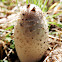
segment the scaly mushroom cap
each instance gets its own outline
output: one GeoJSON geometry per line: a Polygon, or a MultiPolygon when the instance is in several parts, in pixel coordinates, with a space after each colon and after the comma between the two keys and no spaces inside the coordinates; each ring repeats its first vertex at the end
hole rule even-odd
{"type": "Polygon", "coordinates": [[[23,62],[34,62],[40,60],[49,46],[48,45],[48,29],[47,24],[45,19],[44,21],[44,17],[42,12],[40,8],[37,6],[33,4],[28,4],[30,5],[27,5],[20,7],[19,20],[18,18],[17,25],[15,27],[14,33],[14,37],[16,50],[20,60],[23,62]]]}

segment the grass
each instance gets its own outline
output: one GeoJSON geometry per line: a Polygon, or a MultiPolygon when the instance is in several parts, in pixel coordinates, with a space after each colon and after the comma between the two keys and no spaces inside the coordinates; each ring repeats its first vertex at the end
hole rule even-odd
{"type": "Polygon", "coordinates": [[[46,7],[47,5],[48,0],[45,0],[44,5],[42,11],[45,12],[45,9],[47,11],[46,7]]]}
{"type": "Polygon", "coordinates": [[[2,0],[3,4],[5,1],[6,0],[2,0]]]}
{"type": "Polygon", "coordinates": [[[14,26],[11,26],[7,28],[4,30],[8,30],[14,28],[14,26]]]}
{"type": "Polygon", "coordinates": [[[48,22],[48,24],[52,24],[57,26],[61,28],[62,28],[62,24],[59,24],[55,22],[48,22]]]}
{"type": "MultiPolygon", "coordinates": [[[[47,4],[48,0],[43,1],[45,0],[26,0],[27,5],[29,3],[34,4],[38,6],[42,9],[43,12],[46,12],[47,10],[47,4]]],[[[50,3],[51,3],[51,2],[50,1],[50,3]]]]}
{"type": "Polygon", "coordinates": [[[53,18],[58,16],[62,14],[62,13],[57,13],[59,14],[54,14],[47,17],[48,18],[53,18]]]}

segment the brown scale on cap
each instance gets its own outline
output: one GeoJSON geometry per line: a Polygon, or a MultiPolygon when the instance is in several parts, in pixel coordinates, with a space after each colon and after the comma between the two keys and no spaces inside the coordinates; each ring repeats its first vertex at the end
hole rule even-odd
{"type": "Polygon", "coordinates": [[[27,5],[26,5],[22,7],[21,7],[20,11],[21,15],[19,15],[20,19],[19,17],[20,20],[16,23],[18,24],[16,25],[14,30],[15,36],[14,37],[16,50],[18,55],[21,62],[35,62],[40,60],[44,54],[45,52],[48,48],[49,47],[48,44],[47,39],[48,41],[48,33],[47,24],[45,20],[44,19],[43,13],[42,13],[41,9],[37,6],[33,4],[29,4],[27,5]]]}
{"type": "Polygon", "coordinates": [[[23,13],[22,15],[24,16],[26,14],[23,13]]]}
{"type": "Polygon", "coordinates": [[[31,11],[35,12],[35,6],[31,11]]]}
{"type": "Polygon", "coordinates": [[[30,4],[28,4],[27,7],[28,9],[30,6],[30,4]]]}

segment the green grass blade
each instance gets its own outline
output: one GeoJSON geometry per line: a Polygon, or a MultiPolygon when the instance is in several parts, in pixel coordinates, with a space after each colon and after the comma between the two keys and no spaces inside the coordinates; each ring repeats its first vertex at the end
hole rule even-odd
{"type": "Polygon", "coordinates": [[[2,0],[2,2],[5,2],[5,0],[2,0]]]}
{"type": "Polygon", "coordinates": [[[48,0],[45,0],[43,8],[43,10],[41,11],[45,12],[45,8],[47,5],[48,0]]]}
{"type": "Polygon", "coordinates": [[[16,4],[18,5],[18,1],[16,0],[16,4]]]}
{"type": "Polygon", "coordinates": [[[62,28],[62,24],[58,24],[55,22],[48,22],[48,24],[52,24],[57,26],[61,28],[62,28]]]}
{"type": "Polygon", "coordinates": [[[62,24],[57,24],[58,27],[62,28],[62,24]]]}
{"type": "Polygon", "coordinates": [[[29,0],[26,0],[26,4],[30,3],[29,2],[29,0]]]}
{"type": "Polygon", "coordinates": [[[53,5],[49,7],[49,11],[50,10],[55,7],[58,3],[57,3],[53,4],[53,5]]]}
{"type": "Polygon", "coordinates": [[[56,22],[48,22],[48,24],[52,24],[56,25],[56,22]]]}
{"type": "Polygon", "coordinates": [[[35,5],[37,4],[37,0],[33,0],[35,5]]]}
{"type": "Polygon", "coordinates": [[[4,30],[8,30],[14,28],[14,26],[11,26],[7,28],[4,30]]]}
{"type": "Polygon", "coordinates": [[[49,4],[50,5],[53,1],[54,0],[51,0],[49,4]]]}
{"type": "Polygon", "coordinates": [[[41,0],[40,3],[40,7],[42,10],[43,0],[41,0]]]}
{"type": "Polygon", "coordinates": [[[56,17],[61,14],[62,14],[62,13],[57,13],[59,14],[55,14],[47,17],[47,18],[51,18],[56,17]]]}

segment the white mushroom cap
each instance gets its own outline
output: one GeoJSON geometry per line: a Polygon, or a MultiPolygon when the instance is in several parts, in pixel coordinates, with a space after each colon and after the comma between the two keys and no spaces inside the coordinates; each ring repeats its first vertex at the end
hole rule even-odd
{"type": "Polygon", "coordinates": [[[48,48],[48,28],[45,20],[44,19],[43,14],[40,8],[37,6],[33,4],[29,4],[29,5],[22,6],[20,9],[19,18],[17,22],[17,26],[16,24],[15,28],[14,32],[15,30],[14,37],[16,50],[20,60],[23,62],[33,62],[37,61],[41,59],[45,52],[48,48]]]}

